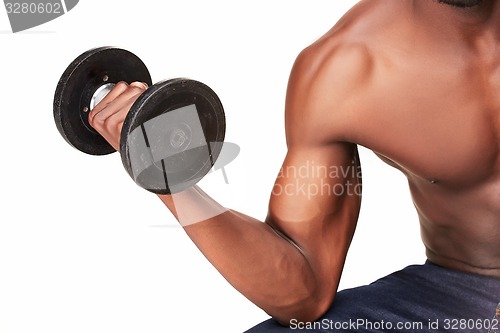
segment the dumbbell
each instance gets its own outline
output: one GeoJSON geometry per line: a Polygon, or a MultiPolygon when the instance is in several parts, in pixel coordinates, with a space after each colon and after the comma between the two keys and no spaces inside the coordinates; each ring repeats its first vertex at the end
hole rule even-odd
{"type": "Polygon", "coordinates": [[[178,78],[161,81],[152,85],[150,74],[143,62],[131,52],[116,47],[100,47],[85,52],[74,60],[63,73],[57,85],[54,97],[53,109],[56,126],[63,138],[73,147],[85,153],[93,155],[106,155],[116,151],[88,122],[88,114],[106,95],[116,83],[123,81],[129,83],[136,81],[148,83],[149,88],[142,93],[132,106],[126,117],[121,131],[120,144],[121,160],[127,172],[138,185],[147,190],[159,194],[168,194],[180,192],[194,185],[211,170],[222,148],[225,135],[225,115],[221,101],[213,90],[201,82],[185,78],[178,78]]]}

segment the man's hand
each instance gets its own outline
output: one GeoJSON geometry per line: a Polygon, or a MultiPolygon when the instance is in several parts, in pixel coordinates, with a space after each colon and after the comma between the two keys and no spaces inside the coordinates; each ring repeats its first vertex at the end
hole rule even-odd
{"type": "Polygon", "coordinates": [[[130,85],[124,82],[118,82],[103,100],[97,104],[93,110],[89,113],[89,124],[110,143],[112,147],[119,151],[121,130],[125,119],[132,105],[144,91],[148,88],[147,84],[140,82],[133,82],[130,85]]]}

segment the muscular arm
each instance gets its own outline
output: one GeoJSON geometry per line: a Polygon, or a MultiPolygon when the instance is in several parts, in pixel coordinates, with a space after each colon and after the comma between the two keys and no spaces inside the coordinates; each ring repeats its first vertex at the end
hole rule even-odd
{"type": "MultiPolygon", "coordinates": [[[[332,81],[325,71],[329,71],[332,66],[321,59],[323,55],[308,51],[298,57],[290,78],[286,107],[286,124],[288,151],[271,196],[268,216],[265,223],[235,211],[225,209],[196,186],[178,194],[159,197],[181,223],[189,236],[206,257],[233,286],[249,299],[283,324],[289,323],[291,319],[310,321],[318,319],[329,307],[335,296],[347,251],[353,235],[359,211],[360,193],[359,164],[355,145],[340,142],[337,138],[334,127],[328,126],[328,122],[335,121],[336,98],[340,95],[330,93],[332,81]]],[[[112,112],[114,95],[103,100],[101,108],[92,112],[91,119],[98,118],[101,109],[115,115],[123,111],[112,112]]],[[[100,133],[106,129],[104,122],[91,122],[100,133]]],[[[107,133],[105,138],[120,136],[107,133]]],[[[134,99],[132,93],[124,100],[134,99]]]]}

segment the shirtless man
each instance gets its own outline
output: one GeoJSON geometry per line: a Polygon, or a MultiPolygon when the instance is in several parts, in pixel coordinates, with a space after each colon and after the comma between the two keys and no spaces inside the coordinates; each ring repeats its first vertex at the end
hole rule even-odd
{"type": "MultiPolygon", "coordinates": [[[[453,319],[492,320],[500,297],[500,2],[493,0],[363,0],[355,6],[325,35],[300,53],[291,72],[286,102],[287,154],[275,186],[289,191],[273,191],[265,223],[231,210],[225,210],[196,186],[177,195],[159,197],[178,219],[188,235],[209,260],[232,285],[273,318],[254,328],[250,332],[278,332],[307,327],[305,323],[321,320],[324,331],[385,331],[380,322],[392,324],[420,322],[424,325],[407,331],[453,330],[453,319]],[[358,167],[357,145],[368,147],[389,164],[405,173],[420,220],[422,237],[429,261],[425,265],[411,266],[367,286],[336,293],[347,252],[356,227],[360,205],[360,178],[357,172],[336,173],[314,172],[313,168],[328,170],[334,167],[346,170],[358,167]],[[332,326],[350,320],[367,319],[380,326],[332,326]],[[310,188],[346,189],[341,191],[292,192],[294,188],[310,188]],[[305,176],[292,171],[301,166],[311,171],[305,176]]],[[[118,150],[121,124],[132,103],[145,88],[141,83],[119,85],[89,114],[90,123],[118,150]]],[[[455,326],[460,332],[489,331],[469,322],[467,327],[455,326]]]]}

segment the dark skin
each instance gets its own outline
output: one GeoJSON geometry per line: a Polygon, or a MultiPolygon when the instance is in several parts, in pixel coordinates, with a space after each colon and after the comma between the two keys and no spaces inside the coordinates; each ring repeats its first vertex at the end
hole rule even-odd
{"type": "MultiPolygon", "coordinates": [[[[314,168],[358,169],[357,144],[371,149],[386,162],[406,175],[420,220],[422,237],[430,261],[448,268],[500,278],[500,5],[497,1],[365,0],[356,5],[327,33],[298,56],[291,73],[286,102],[287,154],[275,188],[291,190],[286,193],[272,192],[266,223],[222,207],[197,187],[172,196],[159,196],[180,222],[188,235],[210,261],[235,288],[283,324],[288,324],[290,320],[311,321],[318,319],[334,301],[346,256],[357,222],[361,200],[358,192],[351,190],[360,186],[359,174],[351,172],[338,174],[314,173],[314,168]],[[299,191],[302,185],[311,190],[315,185],[344,191],[317,193],[299,191]],[[310,171],[303,176],[290,171],[302,166],[310,171]]],[[[118,85],[89,115],[90,123],[117,149],[123,120],[132,103],[146,87],[140,83],[118,85]]]]}

